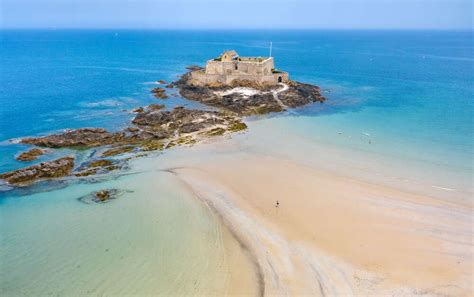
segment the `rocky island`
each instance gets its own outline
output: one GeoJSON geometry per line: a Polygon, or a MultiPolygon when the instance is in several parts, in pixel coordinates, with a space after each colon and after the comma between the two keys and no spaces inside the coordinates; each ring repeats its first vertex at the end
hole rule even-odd
{"type": "Polygon", "coordinates": [[[241,57],[234,51],[226,51],[219,57],[208,61],[205,68],[194,66],[176,82],[172,83],[179,89],[180,95],[186,99],[198,101],[204,104],[234,112],[240,115],[265,114],[271,112],[281,112],[288,108],[293,108],[316,102],[324,102],[325,98],[321,94],[319,87],[290,80],[288,73],[275,69],[273,57],[241,57]]]}
{"type": "MultiPolygon", "coordinates": [[[[127,153],[144,152],[167,149],[177,145],[191,145],[207,138],[245,130],[247,126],[242,120],[242,116],[278,112],[316,102],[324,103],[325,99],[321,94],[319,87],[290,80],[288,73],[275,69],[273,57],[241,57],[234,51],[226,51],[219,57],[208,61],[205,68],[194,66],[188,67],[188,72],[181,76],[179,80],[167,85],[168,89],[176,87],[180,95],[186,99],[198,101],[211,107],[216,110],[202,110],[179,107],[169,110],[162,104],[151,104],[146,107],[139,107],[134,109],[135,116],[127,128],[114,132],[101,128],[82,128],[45,136],[24,138],[19,143],[50,149],[61,148],[86,149],[107,146],[98,159],[89,160],[75,168],[74,157],[65,157],[9,172],[0,175],[9,184],[19,186],[27,185],[35,180],[68,176],[82,177],[104,173],[122,168],[120,164],[108,158],[127,153]]],[[[31,161],[46,151],[42,149],[34,148],[16,157],[20,160],[31,161]]],[[[150,90],[157,99],[167,99],[166,89],[158,87],[150,90]]],[[[167,82],[159,80],[159,85],[167,82]]]]}

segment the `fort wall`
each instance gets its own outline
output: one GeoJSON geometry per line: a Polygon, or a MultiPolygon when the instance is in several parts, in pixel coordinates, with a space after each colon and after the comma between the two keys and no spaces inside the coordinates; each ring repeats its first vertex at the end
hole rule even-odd
{"type": "Polygon", "coordinates": [[[232,58],[226,51],[220,58],[211,60],[208,61],[204,70],[194,71],[191,74],[194,83],[201,85],[216,83],[230,84],[235,80],[247,80],[257,82],[263,84],[276,84],[279,82],[288,82],[288,73],[280,71],[274,72],[274,59],[271,57],[252,57],[232,58]]]}

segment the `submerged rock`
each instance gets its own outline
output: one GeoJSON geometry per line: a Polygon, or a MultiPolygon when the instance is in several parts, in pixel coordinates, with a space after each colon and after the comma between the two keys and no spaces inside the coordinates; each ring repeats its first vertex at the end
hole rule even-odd
{"type": "Polygon", "coordinates": [[[46,153],[47,151],[42,149],[34,148],[22,153],[16,157],[16,160],[23,161],[31,161],[35,160],[40,156],[46,153]]]}
{"type": "Polygon", "coordinates": [[[47,136],[34,138],[26,138],[21,140],[21,143],[27,144],[31,144],[42,147],[58,148],[65,147],[93,147],[116,143],[125,139],[123,133],[113,133],[101,128],[80,128],[82,129],[70,130],[60,134],[55,134],[47,136]]]}
{"type": "Polygon", "coordinates": [[[60,177],[68,176],[71,172],[74,166],[74,157],[64,157],[54,160],[40,163],[36,165],[31,166],[6,173],[0,174],[0,179],[4,179],[8,183],[12,185],[25,185],[41,179],[57,178],[60,177]]]}
{"type": "Polygon", "coordinates": [[[86,195],[78,198],[76,199],[79,201],[86,204],[95,204],[93,203],[101,204],[110,202],[115,199],[116,199],[126,193],[130,193],[134,191],[125,190],[113,189],[103,189],[86,195]]]}

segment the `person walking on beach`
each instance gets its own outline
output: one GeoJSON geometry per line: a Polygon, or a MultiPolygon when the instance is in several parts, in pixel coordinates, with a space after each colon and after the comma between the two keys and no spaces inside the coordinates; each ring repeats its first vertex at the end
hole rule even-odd
{"type": "Polygon", "coordinates": [[[279,204],[280,205],[278,200],[277,199],[275,206],[277,208],[279,208],[279,204]]]}

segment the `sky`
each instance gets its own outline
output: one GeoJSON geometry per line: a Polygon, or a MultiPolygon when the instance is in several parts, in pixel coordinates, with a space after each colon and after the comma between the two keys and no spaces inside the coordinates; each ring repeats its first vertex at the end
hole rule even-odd
{"type": "Polygon", "coordinates": [[[133,28],[200,29],[473,29],[473,0],[294,0],[0,0],[0,28],[133,28]]]}

